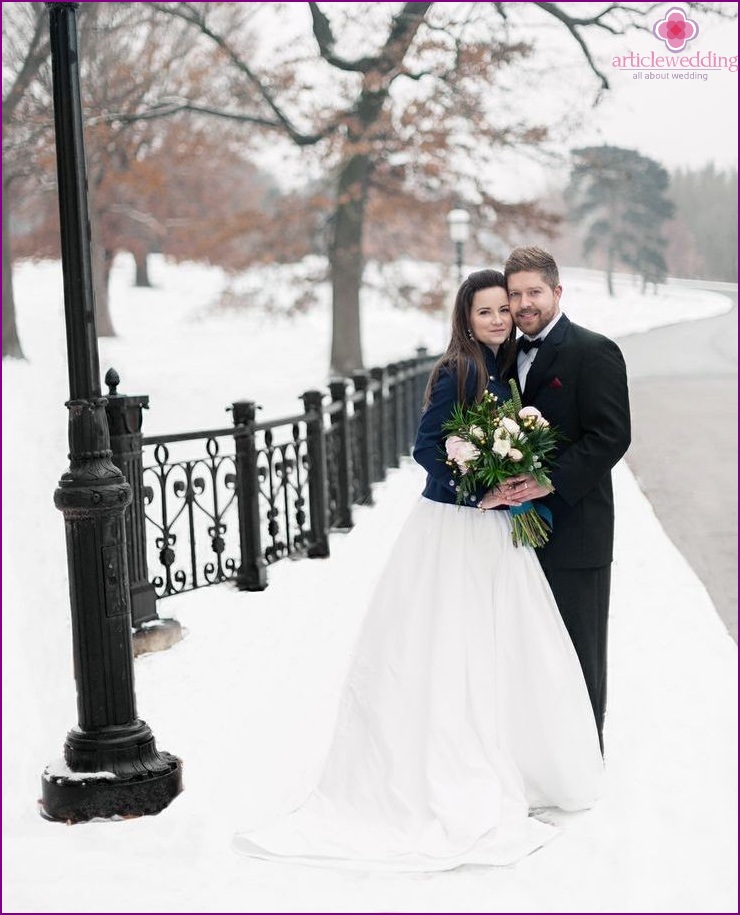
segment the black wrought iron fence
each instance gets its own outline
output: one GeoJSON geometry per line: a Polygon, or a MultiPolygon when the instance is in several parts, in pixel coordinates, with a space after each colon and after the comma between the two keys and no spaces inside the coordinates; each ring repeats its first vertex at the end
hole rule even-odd
{"type": "Polygon", "coordinates": [[[158,570],[151,581],[156,593],[160,597],[227,580],[235,576],[240,558],[236,514],[236,463],[234,453],[223,453],[222,447],[228,448],[231,444],[222,432],[215,430],[177,438],[179,442],[197,442],[204,451],[200,457],[175,461],[170,454],[172,440],[155,437],[143,440],[153,449],[153,462],[142,469],[148,567],[158,570]]]}
{"type": "Polygon", "coordinates": [[[241,590],[263,590],[267,585],[267,566],[286,557],[329,556],[329,530],[353,527],[353,504],[372,504],[372,484],[383,479],[389,467],[399,467],[400,455],[409,452],[415,437],[425,383],[435,359],[421,349],[414,358],[330,382],[328,396],[317,390],[302,395],[304,413],[258,423],[254,401],[232,403],[232,427],[147,437],[142,434],[142,410],[148,406],[148,397],[118,394],[119,375],[112,368],[105,377],[109,390],[107,409],[114,460],[131,482],[134,498],[126,519],[133,620],[135,627],[156,618],[156,599],[233,579],[241,590]]]}

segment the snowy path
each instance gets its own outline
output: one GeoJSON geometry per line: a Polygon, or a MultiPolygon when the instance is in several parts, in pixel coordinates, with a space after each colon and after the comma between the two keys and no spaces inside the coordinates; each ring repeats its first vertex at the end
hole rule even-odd
{"type": "MultiPolygon", "coordinates": [[[[43,821],[35,808],[43,766],[59,757],[66,732],[76,719],[63,522],[51,499],[66,460],[66,375],[60,265],[26,263],[16,273],[19,327],[28,363],[3,363],[3,758],[4,912],[221,912],[403,911],[418,912],[725,912],[736,911],[736,648],[717,617],[704,588],[664,533],[624,464],[615,473],[618,525],[611,634],[610,705],[607,727],[608,792],[596,810],[569,818],[563,836],[510,869],[473,868],[432,876],[389,876],[325,871],[250,861],[231,852],[232,833],[299,802],[316,778],[331,735],[335,707],[368,589],[421,485],[420,471],[408,464],[377,489],[378,506],[356,511],[357,527],[350,536],[333,536],[331,560],[283,562],[270,569],[270,587],[262,594],[240,594],[223,585],[160,602],[160,614],[178,614],[190,636],[172,650],[136,661],[138,713],[153,727],[159,746],[183,757],[185,791],[160,817],[68,827],[43,821]]],[[[101,341],[101,367],[117,366],[127,392],[151,395],[148,433],[219,426],[226,403],[241,396],[264,402],[266,418],[293,412],[299,391],[324,384],[328,347],[328,304],[288,324],[254,312],[224,316],[207,311],[223,279],[217,270],[153,260],[155,289],[130,288],[130,262],[117,260],[112,277],[112,306],[120,337],[101,341]]],[[[731,302],[721,295],[671,287],[644,299],[627,283],[614,301],[604,295],[602,276],[584,271],[564,272],[570,317],[614,336],[728,311],[731,302]]],[[[363,316],[370,365],[405,357],[418,342],[438,349],[443,329],[438,320],[368,300],[363,316]]],[[[277,291],[290,284],[284,279],[266,284],[277,291]]]]}
{"type": "MultiPolygon", "coordinates": [[[[270,588],[261,595],[240,594],[223,585],[161,603],[162,615],[175,611],[189,630],[188,638],[169,652],[137,660],[139,712],[153,727],[160,746],[184,758],[186,791],[161,816],[120,823],[96,823],[70,827],[43,822],[23,797],[14,802],[6,824],[4,911],[165,912],[407,911],[412,912],[736,912],[736,648],[718,619],[706,591],[664,533],[624,463],[616,471],[618,522],[610,652],[610,701],[607,734],[608,790],[596,810],[564,818],[564,835],[511,868],[469,868],[438,875],[387,875],[338,872],[246,860],[229,848],[232,831],[293,805],[311,787],[329,740],[335,704],[361,614],[362,602],[345,596],[364,593],[392,545],[393,537],[420,488],[420,471],[408,463],[378,489],[378,506],[357,511],[358,527],[348,536],[334,535],[329,561],[284,562],[271,569],[270,588]]],[[[23,756],[22,789],[30,789],[45,760],[23,756]]],[[[21,738],[18,721],[10,738],[21,738]]]]}

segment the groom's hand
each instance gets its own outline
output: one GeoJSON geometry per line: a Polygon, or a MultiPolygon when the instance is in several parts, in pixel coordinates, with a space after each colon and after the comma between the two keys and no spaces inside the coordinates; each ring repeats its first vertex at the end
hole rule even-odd
{"type": "Polygon", "coordinates": [[[550,486],[544,486],[540,484],[530,475],[522,475],[520,476],[511,478],[506,481],[509,487],[509,495],[523,501],[541,498],[548,495],[555,490],[550,486]]]}
{"type": "Polygon", "coordinates": [[[483,510],[487,510],[500,507],[513,507],[521,505],[521,500],[516,494],[513,488],[507,485],[509,481],[497,486],[493,489],[486,492],[477,507],[483,510]]]}

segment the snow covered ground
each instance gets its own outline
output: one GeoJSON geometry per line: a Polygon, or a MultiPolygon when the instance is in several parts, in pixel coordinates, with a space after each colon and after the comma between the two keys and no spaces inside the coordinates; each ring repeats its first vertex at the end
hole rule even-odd
{"type": "MultiPolygon", "coordinates": [[[[19,330],[29,362],[3,364],[3,707],[4,912],[313,912],[317,911],[498,912],[736,912],[736,647],[726,633],[703,586],[667,538],[624,462],[615,472],[618,520],[610,651],[610,703],[607,730],[608,791],[594,811],[565,817],[563,836],[511,868],[468,868],[437,875],[381,875],[286,866],[240,858],[229,848],[232,833],[291,807],[311,788],[330,738],[336,701],[363,610],[361,598],[392,546],[393,536],[421,489],[421,472],[408,462],[377,488],[378,506],[356,510],[357,527],[349,536],[333,535],[330,560],[280,563],[270,569],[270,587],[262,594],[239,594],[226,585],[160,601],[160,615],[177,615],[189,636],[170,651],[136,660],[138,712],[152,727],[160,747],[183,757],[185,790],[162,815],[135,820],[68,826],[44,822],[36,811],[42,767],[56,758],[76,715],[63,526],[51,496],[65,465],[67,388],[60,267],[56,264],[24,264],[16,273],[19,330]]],[[[117,367],[123,393],[148,393],[152,404],[144,426],[149,434],[229,424],[223,409],[232,400],[248,398],[263,403],[265,419],[295,411],[301,391],[326,384],[329,320],[325,289],[318,309],[295,319],[208,311],[224,279],[218,270],[154,263],[152,290],[131,289],[132,264],[121,258],[113,269],[112,308],[119,338],[101,341],[101,368],[117,367]]],[[[585,271],[564,271],[564,308],[574,320],[615,336],[726,311],[729,299],[674,286],[643,298],[626,279],[613,302],[603,293],[603,279],[585,271]]],[[[440,319],[390,309],[370,295],[363,315],[368,365],[411,355],[418,344],[438,351],[446,334],[440,319]]],[[[276,291],[290,281],[285,270],[274,277],[276,291]]]]}

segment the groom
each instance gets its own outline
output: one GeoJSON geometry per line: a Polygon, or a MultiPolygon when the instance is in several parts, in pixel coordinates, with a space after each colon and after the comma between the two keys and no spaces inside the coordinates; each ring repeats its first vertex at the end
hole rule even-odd
{"type": "Polygon", "coordinates": [[[550,253],[538,247],[516,247],[511,253],[504,268],[513,319],[523,335],[519,338],[517,360],[512,370],[519,383],[524,405],[534,405],[563,435],[551,477],[555,492],[551,494],[530,477],[526,481],[526,498],[543,498],[553,515],[553,529],[549,542],[537,553],[580,661],[594,712],[602,751],[606,692],[606,650],[614,519],[611,472],[630,444],[630,418],[625,362],[615,342],[570,322],[560,310],[561,289],[557,265],[550,253]]]}

